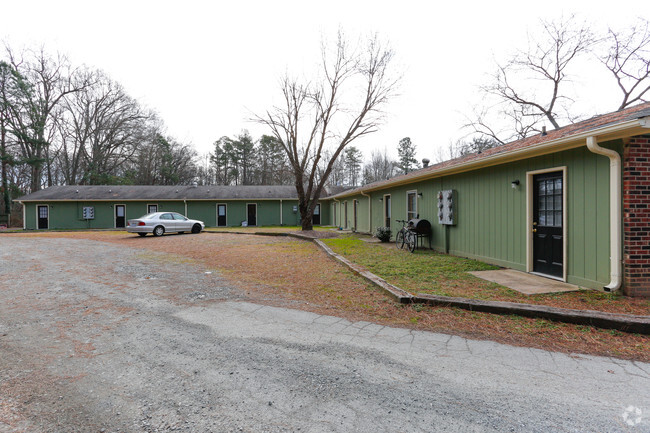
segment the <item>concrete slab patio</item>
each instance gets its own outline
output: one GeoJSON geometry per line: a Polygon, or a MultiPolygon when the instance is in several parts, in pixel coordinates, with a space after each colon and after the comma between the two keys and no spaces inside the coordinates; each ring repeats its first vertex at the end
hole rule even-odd
{"type": "Polygon", "coordinates": [[[474,271],[469,273],[479,278],[496,283],[509,288],[528,295],[577,291],[582,289],[580,287],[560,281],[540,276],[511,269],[498,269],[500,270],[474,271]]]}

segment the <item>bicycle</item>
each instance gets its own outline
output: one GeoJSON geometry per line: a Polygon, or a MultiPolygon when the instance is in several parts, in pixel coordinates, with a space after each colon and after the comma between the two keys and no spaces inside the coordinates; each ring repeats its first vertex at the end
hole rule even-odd
{"type": "Polygon", "coordinates": [[[395,240],[397,248],[402,249],[406,245],[408,250],[412,253],[415,249],[417,244],[417,236],[413,229],[413,224],[406,220],[395,220],[399,223],[402,223],[402,228],[397,232],[395,240]]]}

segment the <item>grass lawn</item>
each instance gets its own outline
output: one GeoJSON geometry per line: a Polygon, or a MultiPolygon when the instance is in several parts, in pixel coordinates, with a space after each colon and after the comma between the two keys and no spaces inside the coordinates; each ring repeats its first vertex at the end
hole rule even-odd
{"type": "Polygon", "coordinates": [[[621,295],[589,290],[572,292],[532,295],[526,295],[494,283],[480,279],[467,272],[472,271],[498,269],[498,267],[474,260],[461,258],[428,250],[417,250],[413,253],[403,250],[397,249],[394,243],[376,243],[364,242],[359,235],[345,235],[339,238],[322,240],[337,253],[362,266],[400,288],[414,294],[418,293],[477,299],[539,304],[564,308],[587,309],[619,313],[650,315],[650,300],[633,299],[621,295]]]}

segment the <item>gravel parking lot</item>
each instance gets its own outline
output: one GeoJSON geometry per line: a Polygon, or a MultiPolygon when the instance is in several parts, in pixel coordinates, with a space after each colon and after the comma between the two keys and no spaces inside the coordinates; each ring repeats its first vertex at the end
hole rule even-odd
{"type": "MultiPolygon", "coordinates": [[[[332,431],[336,432],[531,431],[650,431],[650,364],[586,356],[567,355],[433,333],[384,326],[259,303],[223,275],[177,255],[83,239],[0,236],[0,432],[255,432],[332,431]]],[[[188,235],[175,237],[179,243],[193,237],[188,235]]]]}

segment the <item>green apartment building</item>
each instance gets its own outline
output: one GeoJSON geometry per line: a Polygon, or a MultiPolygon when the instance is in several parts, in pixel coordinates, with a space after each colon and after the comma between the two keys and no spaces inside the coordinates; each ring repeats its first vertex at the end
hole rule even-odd
{"type": "MultiPolygon", "coordinates": [[[[332,225],[355,231],[373,233],[379,226],[389,226],[395,232],[401,227],[396,220],[427,219],[432,225],[432,247],[439,251],[541,275],[585,287],[609,291],[623,289],[627,295],[650,297],[650,102],[598,117],[418,170],[409,174],[323,197],[314,216],[314,224],[332,225]]],[[[290,186],[61,186],[44,189],[18,199],[23,205],[24,229],[103,228],[123,228],[127,220],[154,211],[175,211],[204,222],[209,227],[225,226],[300,225],[296,189],[290,186]]]]}
{"type": "MultiPolygon", "coordinates": [[[[53,186],[33,193],[16,200],[23,204],[23,225],[25,229],[78,229],[119,228],[126,227],[127,220],[137,218],[147,213],[162,211],[173,211],[204,222],[207,227],[288,225],[299,225],[300,219],[296,189],[292,186],[53,186]]],[[[329,220],[329,206],[319,204],[314,215],[314,224],[319,225],[329,220]]]]}
{"type": "Polygon", "coordinates": [[[628,295],[650,297],[650,102],[624,110],[600,116],[562,128],[421,169],[411,173],[343,192],[329,197],[331,224],[362,232],[373,232],[378,226],[390,226],[394,234],[401,226],[395,220],[426,219],[432,224],[432,247],[437,250],[555,279],[585,287],[609,291],[622,288],[628,295]]]}

